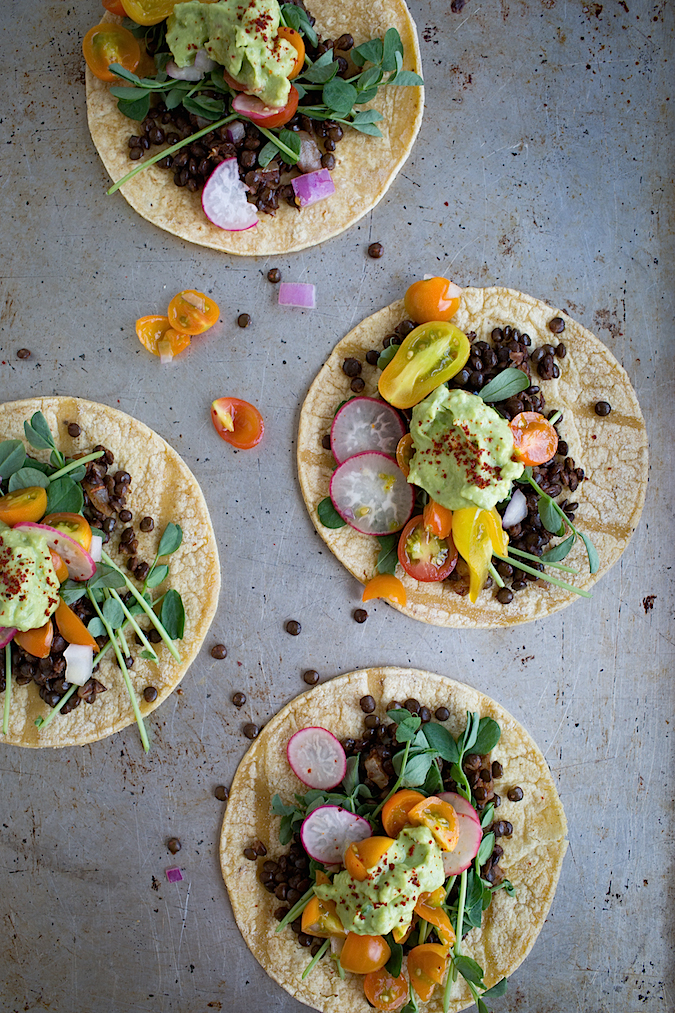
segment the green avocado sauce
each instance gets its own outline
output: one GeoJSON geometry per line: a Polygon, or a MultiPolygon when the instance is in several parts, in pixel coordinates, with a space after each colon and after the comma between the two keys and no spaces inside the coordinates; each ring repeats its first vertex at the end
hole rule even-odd
{"type": "Polygon", "coordinates": [[[59,583],[51,561],[51,555],[44,536],[30,531],[13,529],[0,522],[0,626],[17,628],[20,632],[42,627],[56,609],[59,601],[59,583]]]}

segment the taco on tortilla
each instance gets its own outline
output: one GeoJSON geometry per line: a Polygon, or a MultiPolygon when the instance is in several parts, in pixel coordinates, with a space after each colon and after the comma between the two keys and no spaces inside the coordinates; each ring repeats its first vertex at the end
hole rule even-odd
{"type": "MultiPolygon", "coordinates": [[[[627,374],[600,340],[565,313],[521,292],[496,287],[457,289],[457,308],[449,323],[439,324],[464,353],[447,384],[433,379],[419,397],[399,413],[385,403],[379,393],[389,391],[385,378],[402,358],[408,365],[425,345],[425,325],[416,327],[402,299],[367,318],[340,341],[312,384],[302,408],[298,440],[298,471],[302,493],[317,531],[340,561],[365,585],[376,575],[395,575],[403,586],[394,607],[414,618],[440,626],[467,628],[506,626],[550,615],[585,594],[621,555],[637,525],[645,497],[647,478],[647,439],[643,417],[627,374]],[[449,499],[451,539],[441,543],[447,572],[428,566],[427,572],[409,564],[422,519],[446,486],[446,458],[437,453],[460,427],[470,431],[457,407],[470,402],[491,440],[498,430],[507,437],[505,458],[483,482],[486,471],[463,478],[469,498],[449,499]],[[398,513],[373,535],[361,533],[377,514],[377,501],[359,508],[365,514],[374,509],[363,524],[348,511],[354,486],[336,480],[343,475],[361,485],[366,453],[345,464],[344,458],[368,448],[355,441],[360,415],[374,427],[372,400],[394,418],[384,460],[387,482],[399,489],[398,513]],[[553,434],[554,444],[528,468],[514,442],[515,427],[520,419],[535,419],[534,430],[553,434]],[[480,541],[456,530],[455,521],[470,519],[482,534],[484,546],[492,531],[492,553],[482,559],[483,571],[467,557],[480,541]],[[435,475],[416,467],[406,484],[392,458],[396,450],[403,469],[434,459],[435,475]],[[482,500],[481,485],[486,485],[493,499],[482,500]],[[422,452],[410,458],[410,442],[422,452]],[[439,436],[437,420],[448,420],[439,436]],[[343,445],[336,451],[336,427],[343,445]],[[409,341],[418,342],[408,354],[409,341]]],[[[453,451],[458,458],[468,450],[474,463],[484,451],[472,436],[463,439],[453,451]]]]}
{"type": "MultiPolygon", "coordinates": [[[[133,73],[122,68],[124,47],[106,37],[112,25],[119,32],[123,21],[107,14],[90,44],[86,77],[88,119],[92,140],[115,183],[150,159],[149,145],[158,145],[157,160],[120,187],[124,197],[143,217],[180,238],[224,252],[245,255],[281,254],[313,246],[349,228],[380,201],[408,156],[422,121],[423,103],[417,34],[404,0],[391,0],[375,5],[363,0],[344,6],[332,0],[315,0],[308,14],[302,3],[255,0],[241,8],[229,0],[207,5],[194,2],[176,5],[168,20],[146,27],[124,22],[141,43],[141,63],[133,73]],[[106,70],[111,59],[116,59],[117,79],[106,70]],[[230,51],[221,40],[231,37],[235,44],[230,51]],[[202,186],[211,177],[208,202],[202,186]],[[155,66],[145,53],[145,46],[155,56],[155,66]]],[[[132,48],[137,42],[126,29],[132,48]]]]}
{"type": "Polygon", "coordinates": [[[230,793],[220,841],[221,865],[237,924],[250,950],[269,975],[298,1000],[326,1013],[364,1013],[371,1008],[399,1010],[410,994],[424,1000],[423,1009],[437,1013],[464,1009],[489,990],[501,995],[507,978],[528,954],[544,922],[553,899],[567,845],[565,815],[544,756],[522,726],[497,703],[468,686],[429,672],[399,668],[373,668],[342,675],[294,699],[266,725],[239,765],[230,793]],[[457,834],[448,841],[449,825],[457,834]]]}
{"type": "Polygon", "coordinates": [[[218,555],[208,509],[199,485],[182,459],[163,439],[144,424],[115,409],[76,397],[36,397],[0,405],[0,617],[2,653],[2,741],[32,747],[84,744],[100,739],[137,721],[145,749],[149,744],[142,720],[173,691],[196,656],[217,607],[220,579],[218,555]]]}

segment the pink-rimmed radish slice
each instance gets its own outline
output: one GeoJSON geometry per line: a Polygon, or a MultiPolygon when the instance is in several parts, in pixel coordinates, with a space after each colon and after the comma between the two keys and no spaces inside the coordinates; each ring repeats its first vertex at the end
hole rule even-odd
{"type": "Polygon", "coordinates": [[[18,631],[16,628],[10,628],[0,627],[0,649],[4,648],[11,642],[18,631]]]}
{"type": "Polygon", "coordinates": [[[205,215],[215,226],[228,231],[244,231],[258,224],[258,215],[255,206],[246,200],[247,187],[239,178],[239,167],[237,159],[233,157],[221,162],[214,170],[205,183],[202,194],[202,207],[205,215]]]}
{"type": "Polygon", "coordinates": [[[293,735],[287,745],[287,756],[289,764],[298,778],[309,787],[320,789],[330,789],[341,783],[346,773],[346,754],[339,740],[330,732],[322,727],[312,726],[300,730],[293,735]]]}
{"type": "Polygon", "coordinates": [[[93,669],[93,649],[92,645],[69,644],[63,655],[66,662],[64,677],[68,682],[83,686],[91,678],[93,669]]]}
{"type": "Polygon", "coordinates": [[[381,453],[368,451],[350,457],[340,465],[333,474],[330,485],[330,497],[336,510],[347,523],[361,533],[376,536],[388,534],[401,530],[411,515],[414,504],[414,492],[395,460],[381,453]]]}
{"type": "Polygon", "coordinates": [[[76,541],[62,532],[48,525],[31,522],[22,522],[14,526],[14,530],[24,530],[34,534],[40,534],[45,537],[49,548],[54,550],[63,560],[67,567],[70,578],[77,581],[85,581],[92,577],[96,570],[96,565],[90,554],[76,541]]]}
{"type": "Polygon", "coordinates": [[[480,824],[470,816],[461,813],[457,813],[459,836],[457,843],[452,852],[442,852],[442,859],[445,876],[457,875],[469,867],[479,850],[482,839],[482,830],[480,824]]]}
{"type": "Polygon", "coordinates": [[[356,455],[368,451],[376,451],[394,457],[399,440],[405,435],[405,427],[399,413],[384,401],[368,397],[355,397],[346,402],[335,415],[331,429],[331,450],[335,459],[339,464],[356,455]]]}
{"type": "Polygon", "coordinates": [[[451,792],[445,792],[437,796],[452,806],[457,814],[466,815],[473,819],[480,824],[480,818],[475,808],[462,796],[457,793],[451,792]]]}
{"type": "MultiPolygon", "coordinates": [[[[279,115],[284,107],[267,106],[259,97],[240,91],[234,98],[232,102],[232,107],[234,111],[245,116],[255,124],[259,124],[264,127],[270,120],[279,120],[279,115]]],[[[244,85],[238,84],[239,89],[244,85]]]]}
{"type": "Polygon", "coordinates": [[[363,840],[373,835],[370,824],[364,819],[339,806],[320,806],[307,816],[302,824],[300,832],[303,847],[310,857],[324,864],[342,864],[346,847],[349,843],[363,840]]]}

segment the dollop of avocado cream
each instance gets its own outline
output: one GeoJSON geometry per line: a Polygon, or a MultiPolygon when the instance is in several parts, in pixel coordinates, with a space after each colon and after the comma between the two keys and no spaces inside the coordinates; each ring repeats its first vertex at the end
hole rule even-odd
{"type": "Polygon", "coordinates": [[[514,443],[511,431],[506,421],[476,395],[442,385],[413,408],[410,429],[415,452],[411,460],[409,482],[421,487],[437,502],[451,510],[476,506],[488,510],[509,496],[512,482],[523,474],[523,463],[513,460],[514,443]]]}
{"type": "Polygon", "coordinates": [[[197,0],[177,4],[167,22],[166,40],[178,67],[192,66],[197,51],[203,49],[234,78],[243,85],[246,92],[257,96],[268,106],[282,107],[287,103],[290,90],[288,75],[292,72],[297,54],[295,48],[285,40],[277,37],[280,20],[280,9],[277,0],[223,0],[215,3],[203,3],[197,0]]]}
{"type": "Polygon", "coordinates": [[[0,626],[16,628],[21,631],[38,628],[44,625],[57,607],[59,599],[59,582],[52,564],[50,551],[43,535],[24,530],[15,530],[0,522],[0,626]]]}
{"type": "Polygon", "coordinates": [[[369,878],[361,882],[356,881],[346,869],[335,876],[332,883],[315,887],[315,893],[321,900],[335,900],[338,915],[346,931],[364,935],[384,935],[396,927],[407,928],[412,918],[414,908],[421,892],[432,892],[445,882],[441,852],[428,827],[405,827],[376,866],[369,870],[369,878]]]}

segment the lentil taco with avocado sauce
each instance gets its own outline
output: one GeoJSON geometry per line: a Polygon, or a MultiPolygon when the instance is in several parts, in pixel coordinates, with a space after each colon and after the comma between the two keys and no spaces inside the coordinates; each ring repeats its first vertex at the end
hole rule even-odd
{"type": "Polygon", "coordinates": [[[101,739],[136,721],[145,750],[150,746],[143,719],[173,691],[196,656],[217,607],[220,582],[218,553],[208,509],[199,485],[183,460],[161,437],[139,421],[115,409],[76,397],[36,397],[0,406],[0,741],[33,747],[83,744],[101,739]]]}
{"type": "Polygon", "coordinates": [[[276,0],[253,0],[237,7],[232,0],[209,3],[154,4],[158,15],[145,18],[136,0],[125,0],[124,8],[145,24],[108,15],[84,39],[89,132],[105,166],[128,202],[146,219],[183,239],[224,252],[245,255],[281,254],[313,246],[349,228],[380,201],[410,153],[422,119],[423,93],[416,28],[403,0],[357,0],[345,6],[333,0],[315,0],[309,13],[301,1],[278,4],[276,0]]]}
{"type": "Polygon", "coordinates": [[[247,945],[267,973],[295,998],[324,1013],[364,1013],[373,1006],[381,1010],[420,1009],[448,1013],[504,993],[508,977],[528,955],[546,919],[556,889],[566,848],[566,818],[545,758],[523,727],[497,703],[470,687],[430,672],[391,667],[366,669],[338,677],[294,699],[267,724],[240,763],[231,788],[220,840],[221,866],[237,923],[247,945]]]}
{"type": "Polygon", "coordinates": [[[567,314],[523,293],[501,287],[460,289],[444,278],[413,283],[403,299],[368,317],[340,341],[310,387],[301,412],[298,441],[298,472],[302,493],[316,529],[333,553],[365,587],[364,598],[383,597],[406,615],[435,625],[464,628],[507,626],[546,616],[591,593],[590,588],[620,557],[638,523],[647,486],[647,438],[643,417],[627,374],[601,341],[567,314]]]}

